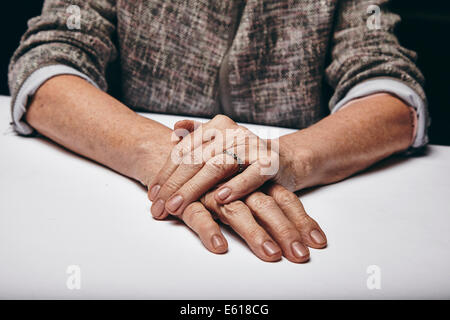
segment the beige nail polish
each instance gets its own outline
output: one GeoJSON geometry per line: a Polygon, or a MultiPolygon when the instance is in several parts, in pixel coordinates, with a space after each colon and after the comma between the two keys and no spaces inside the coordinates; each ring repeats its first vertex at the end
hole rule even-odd
{"type": "Polygon", "coordinates": [[[300,242],[296,241],[291,244],[291,248],[294,255],[298,258],[303,258],[307,256],[308,256],[309,252],[307,248],[302,244],[300,242]]]}
{"type": "Polygon", "coordinates": [[[220,236],[216,235],[215,234],[212,238],[212,241],[211,241],[214,248],[215,249],[217,249],[225,246],[225,244],[223,240],[220,236]]]}
{"type": "Polygon", "coordinates": [[[165,204],[164,200],[160,199],[158,201],[154,202],[151,208],[151,212],[153,216],[157,218],[161,216],[163,214],[165,206],[165,204]]]}
{"type": "Polygon", "coordinates": [[[225,200],[231,193],[231,189],[227,187],[223,187],[225,188],[220,189],[217,193],[218,196],[221,200],[225,200]]]}
{"type": "Polygon", "coordinates": [[[166,206],[169,212],[175,212],[182,204],[184,200],[182,196],[180,195],[176,195],[176,196],[172,198],[167,202],[166,206]]]}
{"type": "Polygon", "coordinates": [[[316,230],[311,231],[310,235],[313,240],[318,244],[322,245],[322,244],[326,243],[326,240],[321,233],[321,232],[315,229],[316,230]]]}
{"type": "Polygon", "coordinates": [[[267,241],[263,243],[263,249],[266,254],[270,256],[272,256],[276,255],[280,253],[280,249],[271,241],[267,241]]]}
{"type": "Polygon", "coordinates": [[[159,192],[161,187],[159,186],[161,185],[155,185],[155,187],[154,185],[150,191],[150,200],[153,201],[157,198],[159,192]]]}

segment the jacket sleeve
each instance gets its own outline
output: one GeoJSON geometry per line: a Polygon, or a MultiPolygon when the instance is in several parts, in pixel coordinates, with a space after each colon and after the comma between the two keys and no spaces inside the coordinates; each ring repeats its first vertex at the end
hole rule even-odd
{"type": "MultiPolygon", "coordinates": [[[[389,12],[387,6],[388,0],[340,0],[338,6],[338,11],[336,17],[334,33],[332,41],[332,61],[326,70],[327,81],[336,90],[330,102],[331,109],[344,98],[350,89],[367,79],[385,77],[398,80],[413,89],[426,104],[426,98],[423,88],[424,80],[423,76],[415,64],[416,58],[415,52],[403,48],[394,34],[394,28],[400,20],[399,16],[389,12]]],[[[428,111],[425,115],[427,126],[429,123],[428,111]]]]}
{"type": "Polygon", "coordinates": [[[112,41],[112,37],[116,27],[116,1],[110,0],[45,0],[41,15],[28,21],[28,29],[22,38],[19,46],[10,61],[8,76],[10,91],[13,105],[19,90],[29,76],[35,71],[45,66],[54,65],[64,65],[74,68],[91,79],[103,90],[107,89],[105,74],[108,63],[113,61],[117,55],[117,51],[112,41]]]}

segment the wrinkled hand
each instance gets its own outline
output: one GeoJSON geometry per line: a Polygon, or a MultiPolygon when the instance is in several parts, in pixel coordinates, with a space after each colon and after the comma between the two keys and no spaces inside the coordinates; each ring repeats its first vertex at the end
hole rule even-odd
{"type": "Polygon", "coordinates": [[[289,185],[288,180],[293,179],[288,166],[279,155],[277,141],[260,139],[246,128],[237,124],[226,116],[220,115],[203,125],[190,120],[179,121],[175,126],[175,132],[183,138],[173,149],[171,154],[163,167],[150,184],[150,198],[153,202],[151,210],[154,217],[164,219],[168,214],[177,215],[182,214],[188,205],[197,200],[205,193],[225,180],[232,177],[214,192],[214,199],[219,203],[224,204],[240,199],[256,190],[269,180],[276,182],[285,186],[289,185]]]}
{"type": "Polygon", "coordinates": [[[228,204],[219,204],[215,199],[213,191],[207,194],[199,201],[189,204],[179,216],[193,231],[197,233],[205,247],[213,253],[225,253],[228,248],[228,244],[219,227],[213,217],[220,219],[223,223],[228,225],[242,237],[256,256],[265,261],[271,262],[280,260],[282,255],[292,262],[301,263],[308,261],[310,254],[307,246],[314,248],[324,248],[327,242],[326,237],[316,221],[307,215],[302,204],[296,195],[280,185],[274,184],[268,184],[259,191],[254,192],[242,200],[234,201],[228,204]]]}

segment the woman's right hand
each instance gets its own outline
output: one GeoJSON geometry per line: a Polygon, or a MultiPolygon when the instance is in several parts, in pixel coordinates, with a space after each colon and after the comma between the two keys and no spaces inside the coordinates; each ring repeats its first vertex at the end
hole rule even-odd
{"type": "Polygon", "coordinates": [[[197,233],[205,247],[212,252],[217,254],[224,253],[228,250],[228,244],[213,216],[229,226],[244,239],[255,255],[265,261],[272,262],[280,260],[282,256],[295,263],[303,263],[308,261],[310,256],[308,247],[317,248],[324,248],[327,243],[326,236],[317,223],[305,211],[302,204],[296,195],[279,184],[271,184],[251,194],[241,201],[236,201],[223,205],[216,202],[213,191],[202,197],[200,201],[192,203],[186,208],[180,217],[193,231],[197,233]]]}

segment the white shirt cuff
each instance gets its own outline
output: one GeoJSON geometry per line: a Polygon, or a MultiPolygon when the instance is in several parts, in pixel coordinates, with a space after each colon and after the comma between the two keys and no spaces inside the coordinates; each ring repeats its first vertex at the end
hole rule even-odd
{"type": "Polygon", "coordinates": [[[62,64],[60,65],[51,65],[40,68],[35,71],[25,80],[18,93],[13,106],[12,107],[12,113],[13,127],[19,134],[26,135],[33,133],[33,129],[27,123],[23,121],[24,116],[27,110],[29,99],[32,98],[35,93],[44,82],[55,76],[64,74],[67,75],[72,75],[79,76],[98,88],[97,84],[90,78],[86,75],[71,67],[62,64]]]}
{"type": "Polygon", "coordinates": [[[343,107],[352,100],[360,98],[377,93],[383,92],[392,94],[396,96],[407,104],[415,109],[417,117],[417,122],[416,135],[411,146],[413,148],[420,148],[428,143],[426,114],[427,110],[426,102],[411,88],[402,82],[393,78],[374,78],[360,83],[352,88],[342,100],[341,100],[332,108],[331,113],[334,113],[343,107]]]}

